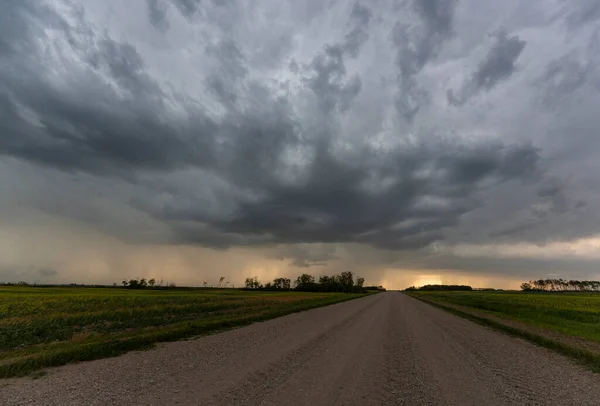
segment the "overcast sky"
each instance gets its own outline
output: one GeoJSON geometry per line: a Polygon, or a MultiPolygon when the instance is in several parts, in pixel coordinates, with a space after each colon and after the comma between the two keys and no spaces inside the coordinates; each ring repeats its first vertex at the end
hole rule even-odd
{"type": "Polygon", "coordinates": [[[116,283],[125,277],[154,277],[182,284],[214,283],[221,275],[239,285],[247,275],[266,279],[308,272],[316,275],[352,269],[368,281],[400,289],[414,283],[470,283],[477,286],[516,287],[519,281],[539,277],[600,278],[600,0],[371,0],[367,1],[319,0],[4,0],[0,17],[0,281],[116,283]]]}

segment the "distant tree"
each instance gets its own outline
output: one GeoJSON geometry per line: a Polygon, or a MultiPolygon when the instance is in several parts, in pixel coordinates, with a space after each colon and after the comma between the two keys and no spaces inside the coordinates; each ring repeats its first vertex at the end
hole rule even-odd
{"type": "Polygon", "coordinates": [[[262,288],[262,286],[258,280],[258,278],[259,277],[256,276],[252,277],[246,278],[245,283],[245,287],[249,289],[258,289],[262,288]]]}
{"type": "Polygon", "coordinates": [[[222,276],[222,278],[221,276],[217,285],[217,288],[220,288],[222,283],[225,279],[226,278],[222,276]]]}
{"type": "Polygon", "coordinates": [[[156,282],[155,278],[150,278],[152,279],[148,280],[148,284],[150,287],[154,287],[156,283],[156,282]]]}
{"type": "Polygon", "coordinates": [[[418,290],[423,291],[471,291],[474,289],[470,286],[466,285],[426,285],[419,287],[418,290]]]}
{"type": "Polygon", "coordinates": [[[352,272],[346,271],[347,272],[342,272],[340,275],[340,282],[345,289],[343,290],[348,291],[352,290],[354,283],[353,276],[352,272]]]}
{"type": "Polygon", "coordinates": [[[281,290],[289,290],[291,287],[291,280],[288,278],[281,278],[281,277],[273,280],[272,286],[274,289],[281,290]]]}
{"type": "Polygon", "coordinates": [[[328,285],[330,282],[331,277],[327,275],[323,275],[319,277],[319,284],[324,285],[328,285]]]}
{"type": "Polygon", "coordinates": [[[566,280],[561,278],[559,279],[546,279],[532,280],[521,284],[521,289],[525,291],[538,291],[561,292],[565,291],[572,292],[577,292],[600,291],[600,281],[594,281],[566,280]]]}
{"type": "Polygon", "coordinates": [[[131,279],[128,281],[125,280],[122,282],[125,288],[132,289],[142,289],[147,287],[148,285],[148,281],[144,278],[140,278],[142,279],[131,279]]]}
{"type": "Polygon", "coordinates": [[[314,284],[315,282],[314,276],[305,273],[299,276],[298,276],[295,282],[296,287],[302,286],[310,284],[314,284]]]}
{"type": "Polygon", "coordinates": [[[521,290],[526,291],[531,291],[532,289],[531,283],[525,282],[520,285],[521,289],[521,290]]]}

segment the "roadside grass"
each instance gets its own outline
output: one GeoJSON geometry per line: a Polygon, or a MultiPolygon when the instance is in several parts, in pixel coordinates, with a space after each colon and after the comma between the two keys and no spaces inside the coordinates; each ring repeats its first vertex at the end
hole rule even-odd
{"type": "Polygon", "coordinates": [[[569,342],[563,341],[550,334],[546,335],[524,328],[518,328],[508,323],[503,323],[502,319],[515,321],[572,337],[600,343],[600,295],[592,293],[561,293],[515,292],[476,292],[411,292],[409,295],[479,324],[488,326],[527,340],[570,357],[587,366],[594,372],[600,372],[600,353],[569,342]],[[460,310],[452,305],[479,310],[479,315],[460,310]],[[497,317],[491,318],[485,317],[485,313],[497,317]]]}
{"type": "Polygon", "coordinates": [[[526,323],[572,336],[593,341],[600,342],[600,293],[582,293],[508,292],[474,292],[413,292],[413,297],[421,297],[431,300],[463,306],[485,311],[498,316],[526,323]]]}
{"type": "Polygon", "coordinates": [[[360,297],[365,294],[289,292],[257,292],[228,289],[214,289],[132,290],[104,288],[66,288],[0,287],[0,378],[28,375],[43,368],[119,355],[129,351],[151,348],[155,343],[171,341],[215,332],[273,318],[300,311],[340,302],[360,297]]]}

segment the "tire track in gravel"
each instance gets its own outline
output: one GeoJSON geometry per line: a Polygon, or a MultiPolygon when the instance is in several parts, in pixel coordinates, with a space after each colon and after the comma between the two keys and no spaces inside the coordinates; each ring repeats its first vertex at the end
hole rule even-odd
{"type": "MultiPolygon", "coordinates": [[[[335,365],[342,368],[345,362],[350,358],[349,354],[357,349],[345,339],[355,326],[371,326],[378,310],[376,306],[384,298],[381,296],[339,323],[332,326],[322,333],[304,343],[276,361],[254,371],[246,377],[243,383],[238,387],[226,389],[213,394],[209,399],[202,399],[202,404],[213,405],[258,405],[273,399],[278,399],[277,404],[297,404],[297,399],[289,396],[290,392],[300,379],[305,379],[307,371],[313,370],[315,364],[326,362],[328,366],[335,365]]],[[[316,385],[323,382],[315,381],[320,375],[309,372],[311,383],[316,385]]],[[[308,396],[305,391],[300,390],[298,395],[302,397],[308,396]]],[[[362,328],[354,333],[360,334],[366,330],[362,328]]],[[[356,335],[352,341],[356,344],[356,335]]]]}
{"type": "Polygon", "coordinates": [[[387,326],[389,339],[385,342],[386,352],[386,374],[387,382],[386,389],[390,394],[390,405],[420,405],[443,406],[447,403],[440,397],[440,390],[423,356],[419,351],[413,330],[407,321],[406,308],[400,303],[400,299],[397,295],[391,302],[392,311],[387,326]]]}

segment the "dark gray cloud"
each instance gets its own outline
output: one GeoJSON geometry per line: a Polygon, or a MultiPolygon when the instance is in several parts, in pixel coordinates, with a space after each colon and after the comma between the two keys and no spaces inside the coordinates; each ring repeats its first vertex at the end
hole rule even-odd
{"type": "Polygon", "coordinates": [[[490,232],[490,237],[500,237],[513,236],[516,234],[521,233],[534,227],[540,224],[538,222],[532,220],[518,224],[513,225],[509,227],[495,231],[490,232]]]}
{"type": "MultiPolygon", "coordinates": [[[[417,248],[440,238],[440,230],[456,223],[459,216],[477,206],[479,202],[472,196],[485,181],[504,181],[528,176],[536,170],[538,158],[536,150],[526,146],[507,149],[499,145],[485,145],[472,148],[440,144],[434,147],[424,146],[378,155],[369,160],[341,161],[334,158],[325,150],[318,152],[310,168],[310,175],[303,184],[289,186],[276,183],[270,184],[263,192],[267,197],[256,202],[243,203],[233,218],[214,223],[215,227],[231,232],[268,235],[276,241],[287,242],[361,242],[387,248],[404,249],[417,248]],[[369,184],[371,172],[394,180],[381,191],[372,192],[359,187],[369,184]],[[427,167],[432,171],[429,176],[417,176],[427,167]]],[[[362,157],[371,153],[365,150],[362,157]]]]}
{"type": "Polygon", "coordinates": [[[169,24],[167,15],[168,5],[165,0],[146,0],[148,9],[148,13],[149,19],[153,26],[159,30],[163,32],[169,28],[169,24]]]}
{"type": "Polygon", "coordinates": [[[308,86],[319,99],[319,104],[324,114],[329,114],[337,110],[344,112],[350,108],[353,100],[360,92],[362,83],[360,77],[356,75],[346,79],[345,57],[357,58],[361,46],[368,38],[367,31],[372,14],[368,8],[357,2],[353,7],[350,17],[350,23],[355,26],[345,37],[344,42],[325,46],[323,52],[316,55],[307,69],[309,73],[305,80],[308,86]]]}
{"type": "MultiPolygon", "coordinates": [[[[89,31],[82,37],[70,40],[70,52],[83,54],[82,62],[88,65],[71,73],[62,86],[53,85],[44,79],[43,72],[48,73],[42,53],[43,48],[36,48],[32,37],[5,36],[8,45],[15,48],[29,43],[29,52],[14,54],[5,58],[0,70],[3,85],[0,101],[8,107],[2,111],[2,130],[8,135],[0,140],[0,153],[69,170],[82,170],[100,173],[128,171],[132,168],[165,169],[188,165],[192,160],[196,165],[211,159],[212,139],[202,133],[211,130],[211,122],[200,113],[185,123],[174,125],[160,118],[168,101],[158,84],[146,73],[143,59],[132,45],[118,42],[106,37],[96,37],[89,31]],[[105,80],[107,76],[116,86],[105,80]]],[[[48,11],[42,6],[34,7],[25,1],[25,5],[13,5],[16,17],[11,24],[29,26],[44,23],[48,18],[48,11]]],[[[71,27],[55,13],[50,20],[67,35],[76,29],[86,30],[85,22],[79,21],[79,27],[71,27]]]]}
{"type": "Polygon", "coordinates": [[[366,7],[357,2],[352,9],[351,18],[355,25],[353,29],[346,36],[346,40],[342,47],[353,57],[357,56],[361,45],[368,40],[368,29],[370,21],[372,17],[372,13],[369,8],[366,7]]]}
{"type": "Polygon", "coordinates": [[[306,83],[318,97],[320,106],[324,114],[328,114],[337,109],[343,112],[349,108],[356,95],[360,92],[361,86],[361,81],[359,77],[355,75],[351,80],[345,81],[346,69],[344,63],[344,48],[338,45],[326,47],[323,53],[315,57],[311,63],[310,68],[315,73],[306,79],[306,83]]]}
{"type": "MultiPolygon", "coordinates": [[[[411,122],[422,106],[428,103],[429,95],[426,90],[421,87],[415,78],[429,61],[436,57],[440,51],[443,44],[453,36],[453,20],[456,1],[452,0],[415,0],[410,4],[418,19],[416,23],[396,22],[392,34],[393,42],[397,49],[396,61],[399,72],[399,88],[395,103],[397,110],[406,121],[411,122]]],[[[409,10],[402,10],[403,14],[409,10]]]]}
{"type": "Polygon", "coordinates": [[[337,260],[341,258],[336,254],[336,246],[329,244],[297,244],[295,245],[287,245],[277,250],[276,257],[281,260],[288,260],[291,267],[308,268],[315,266],[325,266],[332,261],[337,260]]]}
{"type": "Polygon", "coordinates": [[[45,277],[53,277],[58,275],[58,271],[54,269],[44,268],[38,270],[40,276],[45,277]]]}
{"type": "MultiPolygon", "coordinates": [[[[566,215],[582,215],[581,210],[586,204],[581,201],[577,201],[568,196],[568,187],[565,181],[557,178],[549,178],[542,182],[536,192],[533,202],[523,211],[523,215],[510,219],[509,224],[490,232],[490,236],[495,238],[500,237],[516,238],[521,235],[526,240],[541,243],[547,240],[547,235],[542,234],[537,238],[532,236],[539,233],[535,230],[543,230],[548,228],[548,223],[554,218],[566,215]]],[[[553,239],[561,239],[558,233],[554,233],[553,239]]],[[[564,238],[568,240],[571,236],[564,238]]]]}
{"type": "Polygon", "coordinates": [[[184,17],[191,18],[199,10],[203,0],[171,0],[173,4],[177,7],[184,17]]]}
{"type": "Polygon", "coordinates": [[[566,6],[569,10],[569,14],[567,16],[567,21],[570,26],[574,28],[578,28],[585,24],[592,23],[600,19],[600,3],[595,0],[581,0],[574,4],[567,3],[566,6]]]}
{"type": "Polygon", "coordinates": [[[561,106],[561,101],[567,98],[587,84],[590,85],[589,81],[597,75],[593,75],[598,68],[589,62],[582,61],[579,54],[572,52],[555,60],[548,64],[538,81],[542,89],[540,100],[547,108],[555,108],[561,106]]]}
{"type": "MultiPolygon", "coordinates": [[[[218,70],[209,77],[209,87],[229,110],[218,123],[198,112],[184,123],[168,121],[165,112],[169,97],[149,75],[144,60],[132,45],[107,38],[90,36],[85,44],[94,46],[83,50],[83,41],[71,44],[75,52],[84,52],[88,66],[74,89],[58,90],[39,80],[43,62],[35,52],[28,58],[15,59],[10,69],[0,70],[8,85],[3,100],[9,107],[4,122],[11,126],[0,143],[0,151],[4,154],[59,168],[111,175],[145,170],[164,171],[193,167],[214,173],[234,187],[247,190],[255,197],[241,198],[222,196],[236,201],[236,209],[227,216],[215,216],[205,211],[201,202],[185,207],[140,207],[171,226],[181,241],[217,246],[271,242],[361,242],[388,248],[416,248],[441,238],[440,229],[456,223],[458,217],[479,204],[472,196],[485,181],[502,181],[524,177],[536,170],[538,159],[536,149],[526,145],[507,148],[500,144],[483,143],[472,146],[431,142],[376,152],[365,145],[356,150],[358,159],[342,159],[333,152],[335,130],[325,128],[323,133],[309,139],[301,137],[302,125],[283,99],[272,99],[259,84],[250,84],[251,95],[262,102],[262,108],[239,110],[236,84],[247,75],[245,58],[233,40],[223,40],[209,46],[207,54],[218,62],[218,70]],[[287,164],[280,159],[289,149],[305,151],[304,180],[290,183],[278,176],[287,164]],[[19,108],[30,110],[41,125],[34,125],[19,114],[19,108]],[[381,191],[370,191],[378,176],[391,180],[381,191]],[[111,89],[105,77],[118,87],[111,89]],[[417,176],[428,168],[431,173],[417,176]],[[23,68],[15,72],[15,64],[23,68]]],[[[343,44],[326,45],[308,67],[314,74],[306,79],[306,85],[317,95],[323,116],[347,111],[360,90],[360,80],[356,76],[346,81],[345,57],[355,55],[354,48],[348,49],[343,44]]],[[[350,18],[363,28],[369,23],[370,11],[356,4],[350,18]]],[[[425,9],[419,9],[430,26],[441,18],[430,3],[425,9]]],[[[443,28],[429,27],[426,42],[443,28]]],[[[418,67],[426,61],[418,54],[404,56],[416,58],[418,67]]]]}
{"type": "Polygon", "coordinates": [[[494,42],[483,61],[478,66],[469,79],[463,86],[457,95],[451,88],[447,93],[449,103],[455,105],[461,105],[467,102],[469,98],[481,91],[488,91],[513,74],[516,69],[516,62],[525,47],[526,43],[517,36],[509,36],[506,32],[502,31],[494,35],[494,42]]]}
{"type": "Polygon", "coordinates": [[[398,47],[397,63],[403,80],[407,80],[422,70],[426,63],[437,56],[443,43],[449,39],[453,32],[453,20],[456,1],[452,0],[432,0],[418,1],[414,0],[411,4],[419,20],[416,25],[398,23],[394,26],[393,37],[394,44],[398,47]]]}
{"type": "Polygon", "coordinates": [[[239,81],[245,77],[248,72],[244,55],[240,51],[235,42],[230,39],[224,39],[207,47],[207,55],[213,57],[218,61],[219,69],[207,78],[208,87],[215,93],[220,101],[225,104],[233,107],[237,99],[236,85],[238,85],[239,81]]]}
{"type": "Polygon", "coordinates": [[[477,88],[482,88],[488,90],[495,86],[498,82],[507,78],[515,71],[515,63],[525,46],[526,42],[522,40],[517,36],[510,36],[503,31],[496,36],[496,41],[488,53],[484,61],[480,64],[473,77],[474,82],[477,88]]]}

